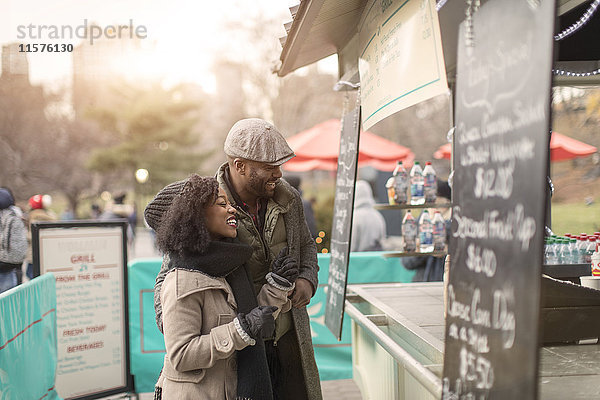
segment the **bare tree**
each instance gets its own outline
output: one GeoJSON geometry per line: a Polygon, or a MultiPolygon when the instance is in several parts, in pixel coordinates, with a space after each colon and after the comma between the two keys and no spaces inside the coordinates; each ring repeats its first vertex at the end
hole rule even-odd
{"type": "Polygon", "coordinates": [[[344,101],[344,94],[332,91],[336,80],[334,75],[320,73],[317,67],[313,65],[306,70],[306,74],[292,74],[282,79],[282,83],[277,97],[272,104],[274,121],[284,134],[292,135],[332,118],[341,118],[344,101]]]}
{"type": "Polygon", "coordinates": [[[99,136],[93,127],[78,120],[71,119],[63,115],[51,115],[46,111],[61,97],[57,95],[45,95],[40,87],[31,86],[26,80],[12,80],[5,77],[0,82],[0,184],[11,187],[18,199],[23,200],[36,193],[63,193],[68,200],[70,207],[76,212],[78,202],[82,194],[89,189],[94,179],[93,174],[85,168],[85,163],[93,147],[98,144],[99,136]]]}

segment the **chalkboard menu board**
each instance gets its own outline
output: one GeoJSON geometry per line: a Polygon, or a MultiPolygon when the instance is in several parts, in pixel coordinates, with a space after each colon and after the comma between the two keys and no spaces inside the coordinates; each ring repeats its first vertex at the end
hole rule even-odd
{"type": "Polygon", "coordinates": [[[69,222],[59,223],[41,222],[32,225],[33,258],[36,276],[49,272],[53,273],[56,279],[57,317],[57,366],[55,387],[58,393],[63,399],[93,399],[133,391],[133,381],[130,373],[129,354],[129,324],[128,320],[126,220],[101,222],[69,222]]]}
{"type": "Polygon", "coordinates": [[[550,120],[551,78],[555,0],[490,0],[474,14],[472,26],[467,21],[460,26],[457,70],[452,235],[450,243],[451,266],[448,285],[443,382],[443,399],[536,399],[538,390],[538,324],[540,309],[540,295],[550,120]],[[465,37],[471,38],[473,43],[467,43],[465,37]]]}
{"type": "Polygon", "coordinates": [[[354,110],[344,116],[340,138],[340,148],[338,162],[331,241],[329,273],[327,291],[327,298],[325,314],[325,324],[340,341],[342,328],[350,247],[355,182],[357,170],[360,117],[360,107],[356,107],[354,110]]]}

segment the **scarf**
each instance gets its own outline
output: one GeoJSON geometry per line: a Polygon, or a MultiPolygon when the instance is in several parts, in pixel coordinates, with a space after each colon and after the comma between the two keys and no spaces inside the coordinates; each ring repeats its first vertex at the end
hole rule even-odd
{"type": "MultiPolygon", "coordinates": [[[[237,313],[247,313],[258,305],[251,278],[245,263],[250,257],[252,253],[252,248],[233,239],[210,242],[207,251],[201,254],[193,254],[182,257],[172,254],[169,265],[169,270],[175,268],[194,270],[213,277],[224,277],[231,288],[238,307],[237,313]]],[[[237,351],[237,377],[238,382],[236,400],[271,400],[273,396],[266,354],[264,341],[256,339],[256,344],[237,351]]]]}

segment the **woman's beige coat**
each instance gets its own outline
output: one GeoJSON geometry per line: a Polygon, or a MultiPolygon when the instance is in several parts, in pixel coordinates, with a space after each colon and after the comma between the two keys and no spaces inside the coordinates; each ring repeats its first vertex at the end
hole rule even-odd
{"type": "MultiPolygon", "coordinates": [[[[233,322],[237,308],[231,288],[224,278],[212,277],[197,271],[178,269],[174,269],[167,274],[161,290],[161,300],[163,311],[163,323],[166,352],[163,370],[159,382],[162,386],[164,400],[204,399],[209,400],[235,399],[237,384],[237,369],[235,351],[240,350],[248,345],[240,335],[233,322]]],[[[259,294],[258,305],[273,305],[281,308],[273,314],[276,317],[281,309],[284,313],[292,307],[286,292],[265,284],[259,294]]]]}

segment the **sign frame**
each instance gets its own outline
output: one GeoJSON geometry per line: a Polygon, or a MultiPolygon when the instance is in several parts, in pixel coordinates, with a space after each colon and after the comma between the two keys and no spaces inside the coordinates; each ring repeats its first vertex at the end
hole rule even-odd
{"type": "Polygon", "coordinates": [[[343,117],[340,138],[340,147],[336,179],[336,189],[334,203],[334,213],[332,227],[331,250],[325,316],[325,324],[338,340],[341,340],[347,282],[354,202],[355,186],[358,168],[358,150],[360,135],[360,125],[361,107],[359,103],[355,108],[343,117]]]}
{"type": "MultiPolygon", "coordinates": [[[[51,229],[57,230],[62,233],[79,230],[83,232],[89,228],[96,230],[109,228],[114,232],[116,227],[120,237],[119,242],[121,253],[120,261],[122,269],[120,274],[121,284],[120,290],[121,298],[121,319],[120,323],[121,335],[122,356],[120,363],[123,367],[123,374],[120,378],[123,383],[118,385],[77,394],[70,397],[64,396],[65,400],[91,400],[124,393],[134,393],[134,383],[131,371],[129,329],[128,298],[127,249],[127,219],[122,219],[108,221],[80,221],[58,222],[38,222],[31,225],[32,234],[33,270],[36,277],[46,272],[45,265],[41,265],[41,256],[40,252],[42,244],[41,240],[44,232],[51,229]]],[[[57,324],[59,323],[58,306],[59,292],[57,289],[57,324]]],[[[52,271],[58,279],[60,271],[52,271]]],[[[57,377],[59,371],[57,367],[57,377]]]]}

